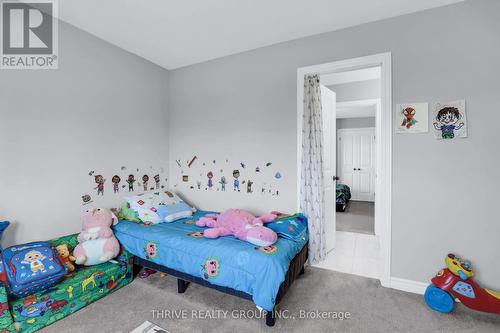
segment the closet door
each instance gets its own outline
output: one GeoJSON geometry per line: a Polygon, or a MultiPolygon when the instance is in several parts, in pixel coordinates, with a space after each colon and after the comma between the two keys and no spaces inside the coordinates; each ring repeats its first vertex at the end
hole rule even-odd
{"type": "Polygon", "coordinates": [[[375,158],[375,137],[373,128],[365,129],[345,129],[339,130],[338,139],[339,144],[338,165],[340,172],[341,178],[339,182],[347,185],[351,188],[352,200],[367,201],[374,201],[375,165],[374,156],[375,158]]]}

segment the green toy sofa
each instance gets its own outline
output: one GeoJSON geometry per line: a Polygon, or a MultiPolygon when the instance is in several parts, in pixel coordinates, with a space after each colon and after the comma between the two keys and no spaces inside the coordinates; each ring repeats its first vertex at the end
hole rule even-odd
{"type": "MultiPolygon", "coordinates": [[[[67,275],[60,283],[44,291],[18,299],[9,299],[5,287],[0,284],[0,333],[7,333],[16,332],[25,333],[34,332],[59,320],[75,312],[89,304],[126,285],[133,280],[133,256],[122,248],[119,256],[114,260],[118,263],[110,262],[94,266],[85,267],[77,266],[75,270],[67,275]]],[[[77,244],[77,234],[51,240],[53,247],[66,243],[71,252],[77,244]]]]}

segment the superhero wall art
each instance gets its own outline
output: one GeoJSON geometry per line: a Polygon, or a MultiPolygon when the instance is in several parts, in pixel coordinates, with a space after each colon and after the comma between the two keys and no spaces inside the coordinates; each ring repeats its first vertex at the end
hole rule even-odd
{"type": "Polygon", "coordinates": [[[428,132],[428,114],[429,112],[428,103],[409,103],[407,104],[398,104],[396,108],[396,115],[395,124],[397,133],[424,133],[428,132]]]}

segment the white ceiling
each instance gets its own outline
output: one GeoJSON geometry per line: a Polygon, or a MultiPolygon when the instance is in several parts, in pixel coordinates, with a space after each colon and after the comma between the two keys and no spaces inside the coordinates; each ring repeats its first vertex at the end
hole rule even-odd
{"type": "Polygon", "coordinates": [[[277,43],[330,31],[462,1],[460,0],[215,0],[60,0],[59,16],[62,20],[161,66],[168,69],[173,69],[277,43]]]}

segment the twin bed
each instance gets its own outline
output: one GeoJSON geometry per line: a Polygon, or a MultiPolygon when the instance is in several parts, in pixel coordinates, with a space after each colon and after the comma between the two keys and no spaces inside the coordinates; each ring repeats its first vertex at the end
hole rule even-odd
{"type": "Polygon", "coordinates": [[[265,323],[269,326],[273,326],[275,321],[275,308],[296,278],[304,272],[304,265],[307,259],[308,235],[294,240],[279,237],[277,242],[272,246],[260,247],[237,239],[231,236],[209,239],[203,237],[203,227],[196,226],[195,221],[211,212],[199,211],[194,216],[169,223],[162,223],[149,226],[142,224],[123,220],[114,227],[116,236],[122,245],[135,256],[135,264],[169,274],[178,278],[178,292],[183,293],[190,282],[199,284],[253,301],[258,307],[267,311],[265,323]]]}

